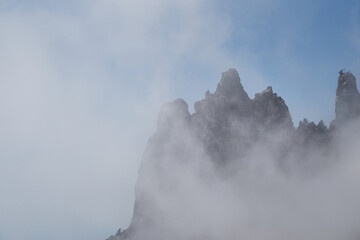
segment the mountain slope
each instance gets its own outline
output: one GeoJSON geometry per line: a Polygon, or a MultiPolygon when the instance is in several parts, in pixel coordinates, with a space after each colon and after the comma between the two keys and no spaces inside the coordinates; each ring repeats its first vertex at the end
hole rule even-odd
{"type": "MultiPolygon", "coordinates": [[[[165,104],[158,115],[158,124],[156,132],[150,139],[143,158],[136,187],[136,198],[133,217],[128,229],[108,238],[108,240],[139,239],[232,239],[243,236],[253,239],[279,239],[279,231],[271,231],[269,227],[278,227],[268,218],[267,209],[257,218],[259,209],[263,209],[266,204],[289,217],[302,216],[302,212],[296,208],[285,210],[277,203],[282,202],[302,206],[305,200],[288,200],[299,194],[299,198],[313,187],[305,188],[303,180],[312,178],[314,182],[339,160],[338,141],[343,125],[353,121],[357,122],[360,114],[360,95],[357,88],[355,77],[349,72],[340,72],[336,94],[336,118],[329,130],[321,120],[318,124],[305,120],[299,123],[298,128],[294,128],[288,108],[284,100],[275,93],[271,87],[255,95],[255,99],[250,99],[242,86],[240,78],[235,68],[224,72],[214,94],[206,91],[205,98],[195,103],[195,113],[191,115],[186,102],[181,99],[165,104]],[[269,202],[263,202],[259,205],[253,204],[263,198],[270,198],[269,202]],[[240,210],[243,201],[248,204],[246,210],[240,210]],[[256,225],[260,230],[250,231],[256,225]],[[296,191],[293,188],[297,187],[302,190],[296,191]],[[244,214],[251,214],[244,218],[244,214]]],[[[312,229],[309,225],[308,236],[327,235],[312,229]]],[[[297,231],[290,226],[287,234],[294,239],[297,231]]]]}

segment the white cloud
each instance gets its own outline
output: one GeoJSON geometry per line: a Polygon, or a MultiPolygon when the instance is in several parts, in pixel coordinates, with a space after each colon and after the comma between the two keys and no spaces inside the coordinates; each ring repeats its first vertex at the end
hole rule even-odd
{"type": "Polygon", "coordinates": [[[233,52],[229,52],[229,39],[234,32],[239,32],[247,42],[255,38],[252,21],[262,21],[264,13],[269,17],[282,1],[241,1],[238,5],[239,26],[232,21],[229,11],[217,11],[223,2],[196,0],[150,0],[117,1],[113,0],[67,1],[40,1],[2,1],[0,16],[0,144],[0,189],[4,197],[0,199],[0,239],[100,239],[113,232],[118,226],[126,227],[132,215],[133,191],[139,163],[148,138],[152,134],[156,124],[156,115],[162,103],[181,97],[188,101],[189,105],[200,98],[208,87],[215,88],[223,70],[232,67],[237,67],[244,85],[250,96],[266,87],[264,77],[258,69],[261,65],[259,55],[252,53],[243,45],[233,52]]]}
{"type": "Polygon", "coordinates": [[[1,13],[0,22],[0,94],[1,130],[0,187],[2,192],[0,225],[1,239],[102,239],[120,227],[126,227],[131,217],[134,198],[133,191],[141,156],[148,138],[155,128],[156,114],[161,104],[174,98],[174,80],[185,76],[176,65],[186,59],[188,65],[212,67],[222,68],[218,64],[228,58],[221,46],[228,36],[227,23],[221,20],[204,1],[90,1],[74,6],[77,10],[73,12],[62,9],[49,9],[47,5],[36,4],[30,8],[25,5],[11,6],[1,13]]]}

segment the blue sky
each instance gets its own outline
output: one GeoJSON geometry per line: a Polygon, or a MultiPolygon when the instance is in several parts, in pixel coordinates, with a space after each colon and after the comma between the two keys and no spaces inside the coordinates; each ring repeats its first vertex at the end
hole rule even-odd
{"type": "Polygon", "coordinates": [[[287,101],[294,119],[295,124],[303,117],[316,120],[323,119],[328,123],[333,119],[333,104],[338,70],[344,68],[352,71],[357,77],[359,73],[359,24],[360,20],[359,13],[359,1],[282,1],[268,2],[264,9],[259,9],[258,15],[250,16],[251,20],[244,25],[241,16],[237,16],[238,12],[242,13],[242,7],[231,1],[224,1],[228,4],[226,8],[231,15],[233,26],[232,35],[227,44],[229,51],[236,51],[239,57],[244,52],[249,52],[255,59],[253,63],[263,76],[268,84],[273,85],[274,89],[287,101]],[[236,30],[245,28],[244,32],[236,30]]]}
{"type": "Polygon", "coordinates": [[[1,0],[0,5],[0,132],[0,192],[0,239],[104,239],[120,227],[125,228],[130,221],[134,198],[133,190],[142,153],[149,137],[155,129],[157,113],[163,103],[181,97],[187,101],[192,112],[194,102],[204,97],[205,90],[214,91],[223,71],[234,66],[238,70],[242,82],[250,97],[270,85],[288,104],[295,126],[304,117],[317,122],[322,118],[328,126],[334,115],[335,91],[339,69],[351,70],[355,77],[360,78],[360,4],[359,0],[331,1],[238,0],[207,1],[203,0],[144,0],[122,1],[117,0],[59,1],[27,1],[1,0]]]}

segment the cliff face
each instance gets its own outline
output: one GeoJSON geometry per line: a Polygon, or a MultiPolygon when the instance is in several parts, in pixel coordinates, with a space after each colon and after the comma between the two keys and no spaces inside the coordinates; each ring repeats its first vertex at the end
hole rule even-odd
{"type": "MultiPolygon", "coordinates": [[[[311,162],[311,171],[315,171],[336,154],[333,150],[337,131],[345,121],[358,119],[360,112],[360,96],[356,86],[355,77],[350,73],[340,73],[336,95],[336,118],[334,128],[328,129],[321,120],[318,124],[305,120],[300,123],[298,128],[294,128],[288,108],[284,100],[275,93],[271,87],[255,95],[255,99],[250,99],[242,86],[239,75],[234,68],[224,72],[215,93],[205,92],[205,98],[195,103],[195,113],[191,115],[185,100],[179,99],[164,105],[158,116],[158,124],[156,133],[150,139],[143,158],[136,187],[136,199],[132,221],[128,229],[108,238],[108,240],[132,239],[136,240],[153,239],[234,239],[234,235],[224,236],[234,229],[212,231],[220,224],[212,218],[225,216],[230,225],[236,220],[233,207],[229,209],[223,206],[238,201],[237,197],[222,199],[218,194],[231,195],[238,191],[238,187],[252,178],[252,171],[257,171],[260,158],[263,165],[270,164],[278,172],[288,175],[294,171],[306,178],[309,173],[309,162],[311,162]],[[208,222],[195,227],[197,221],[208,222]],[[317,164],[313,163],[316,158],[317,164]]],[[[265,172],[260,178],[269,173],[265,172]]]]}

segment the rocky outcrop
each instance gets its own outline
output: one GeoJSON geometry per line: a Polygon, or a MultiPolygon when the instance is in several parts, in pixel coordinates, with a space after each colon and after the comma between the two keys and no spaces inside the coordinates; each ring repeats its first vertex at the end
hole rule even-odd
{"type": "Polygon", "coordinates": [[[235,69],[230,69],[223,73],[221,80],[213,94],[208,91],[204,94],[206,98],[195,103],[195,113],[192,117],[194,127],[192,128],[196,131],[201,142],[205,144],[206,149],[211,159],[215,161],[223,164],[234,159],[239,159],[244,158],[254,142],[261,136],[262,132],[279,128],[289,129],[293,127],[290,114],[284,100],[275,93],[273,93],[272,88],[268,87],[265,91],[256,95],[254,99],[250,99],[244,89],[241,83],[240,77],[235,69]]]}
{"type": "Polygon", "coordinates": [[[277,96],[273,91],[271,85],[267,89],[260,93],[255,94],[254,103],[255,106],[254,113],[256,116],[255,118],[259,120],[264,126],[274,127],[276,125],[284,126],[288,127],[288,128],[292,126],[292,122],[290,114],[287,106],[282,98],[277,96]]]}
{"type": "Polygon", "coordinates": [[[322,120],[316,124],[305,119],[299,123],[299,127],[294,129],[289,110],[283,99],[273,92],[272,86],[262,92],[255,94],[254,99],[249,98],[242,85],[239,75],[235,69],[230,69],[223,73],[220,81],[214,93],[205,92],[205,98],[195,103],[195,113],[191,115],[188,110],[188,106],[184,100],[178,99],[170,103],[165,104],[158,115],[157,131],[150,139],[143,158],[136,187],[136,199],[132,221],[128,229],[108,238],[107,240],[180,239],[192,239],[181,236],[170,235],[175,230],[167,223],[177,218],[178,212],[167,212],[165,205],[172,204],[172,200],[176,198],[176,205],[172,208],[192,209],[192,202],[186,202],[186,187],[192,186],[184,184],[194,176],[201,179],[211,182],[212,174],[217,174],[231,178],[232,174],[244,166],[261,152],[261,157],[265,156],[276,160],[283,167],[289,159],[302,163],[306,159],[315,159],[311,156],[326,156],[332,152],[327,150],[332,147],[332,132],[340,128],[343,123],[360,116],[360,95],[357,89],[355,77],[349,72],[345,73],[341,71],[336,92],[336,114],[335,127],[328,129],[322,120]],[[179,196],[185,200],[178,201],[179,196]]]}
{"type": "Polygon", "coordinates": [[[345,73],[341,70],[339,73],[340,75],[338,79],[338,86],[336,90],[336,99],[335,108],[336,118],[335,120],[338,125],[340,125],[347,121],[352,120],[360,116],[360,95],[357,87],[355,78],[350,71],[345,73]]]}

